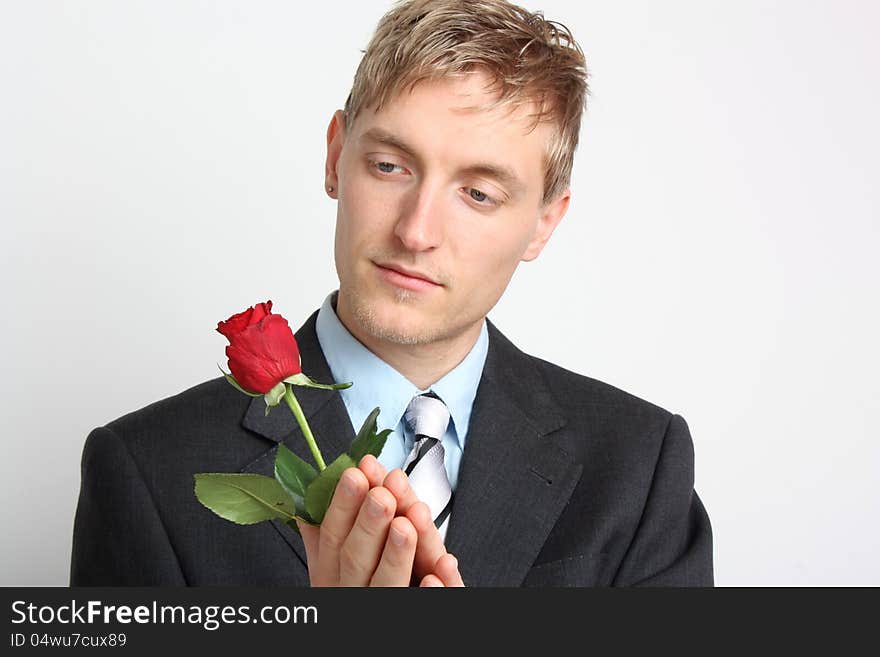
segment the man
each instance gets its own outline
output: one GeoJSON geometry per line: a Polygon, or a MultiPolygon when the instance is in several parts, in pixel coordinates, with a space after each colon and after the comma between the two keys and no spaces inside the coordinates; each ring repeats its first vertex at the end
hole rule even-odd
{"type": "Polygon", "coordinates": [[[584,55],[565,28],[503,1],[418,0],[397,5],[382,19],[358,69],[345,109],[334,114],[327,131],[326,190],[338,202],[335,249],[339,288],[296,334],[305,371],[318,380],[355,381],[353,388],[336,393],[308,389],[300,393],[303,409],[326,454],[341,453],[372,406],[381,406],[380,425],[395,428],[378,460],[370,456],[344,473],[321,527],[299,525],[301,536],[278,521],[242,529],[202,509],[192,494],[192,473],[237,471],[270,474],[278,441],[309,459],[294,418],[278,409],[264,417],[262,400],[245,398],[220,377],[93,430],[84,449],[82,490],[75,527],[71,583],[79,584],[516,585],[712,585],[712,545],[709,519],[693,488],[693,445],[684,419],[622,391],[519,352],[485,317],[507,287],[518,262],[536,259],[565,214],[570,200],[569,180],[587,88],[584,55]]]}

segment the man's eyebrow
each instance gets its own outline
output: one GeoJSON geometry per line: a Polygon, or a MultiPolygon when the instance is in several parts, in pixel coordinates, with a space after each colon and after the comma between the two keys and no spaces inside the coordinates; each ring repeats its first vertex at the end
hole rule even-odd
{"type": "MultiPolygon", "coordinates": [[[[505,165],[487,162],[478,162],[465,167],[459,172],[466,175],[481,175],[494,178],[511,189],[512,193],[524,190],[525,186],[513,169],[505,165]]],[[[406,154],[414,159],[419,160],[416,150],[400,138],[381,128],[375,127],[368,130],[361,136],[361,140],[374,142],[392,147],[406,154]]]]}
{"type": "Polygon", "coordinates": [[[367,130],[361,137],[362,141],[370,141],[390,146],[405,153],[414,158],[418,158],[414,148],[411,147],[402,140],[386,130],[376,127],[367,130]]]}

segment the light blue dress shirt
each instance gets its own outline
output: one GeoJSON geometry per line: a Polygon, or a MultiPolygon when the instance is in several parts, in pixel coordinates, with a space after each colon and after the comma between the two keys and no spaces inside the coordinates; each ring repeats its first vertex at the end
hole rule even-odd
{"type": "MultiPolygon", "coordinates": [[[[354,338],[339,320],[333,306],[335,292],[328,295],[319,311],[316,326],[317,337],[335,382],[353,382],[353,386],[338,392],[341,396],[355,432],[359,430],[364,420],[377,405],[381,409],[377,422],[379,430],[393,428],[378,459],[388,471],[402,466],[414,443],[414,436],[402,417],[412,397],[424,392],[354,338]]],[[[445,452],[445,465],[452,490],[456,488],[460,463],[467,435],[473,402],[488,352],[488,334],[485,319],[475,345],[463,361],[430,388],[445,402],[450,412],[450,421],[442,442],[445,452]]]]}

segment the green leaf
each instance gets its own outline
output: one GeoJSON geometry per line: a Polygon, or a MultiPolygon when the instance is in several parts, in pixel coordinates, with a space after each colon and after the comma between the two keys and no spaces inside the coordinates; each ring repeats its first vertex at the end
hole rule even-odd
{"type": "Polygon", "coordinates": [[[274,472],[275,478],[293,500],[298,511],[305,509],[305,497],[308,484],[318,476],[317,470],[307,462],[300,458],[283,444],[279,444],[274,465],[274,472]]]}
{"type": "Polygon", "coordinates": [[[350,467],[356,467],[356,464],[348,454],[343,453],[320,473],[307,487],[305,498],[306,511],[316,524],[321,523],[331,500],[337,484],[344,470],[350,467]]]}
{"type": "Polygon", "coordinates": [[[224,519],[243,525],[252,524],[277,518],[287,521],[295,517],[296,509],[291,499],[285,492],[280,483],[273,478],[253,473],[199,473],[194,475],[196,496],[202,504],[224,519]]]}
{"type": "Polygon", "coordinates": [[[253,393],[246,390],[241,387],[236,380],[231,374],[225,372],[218,364],[218,367],[228,382],[241,392],[252,397],[257,397],[264,396],[259,393],[253,393]]]}
{"type": "Polygon", "coordinates": [[[355,439],[352,443],[348,451],[352,459],[357,463],[367,454],[371,454],[378,457],[382,450],[388,436],[392,430],[388,428],[377,434],[377,418],[380,412],[379,407],[375,407],[365,420],[355,439]]]}
{"type": "Polygon", "coordinates": [[[388,436],[392,433],[392,429],[384,429],[375,436],[367,453],[371,454],[377,458],[381,453],[388,436]]]}
{"type": "Polygon", "coordinates": [[[299,386],[330,390],[339,390],[349,388],[354,384],[350,382],[334,384],[322,384],[316,382],[303,373],[302,372],[290,376],[283,380],[284,382],[299,386]]]}

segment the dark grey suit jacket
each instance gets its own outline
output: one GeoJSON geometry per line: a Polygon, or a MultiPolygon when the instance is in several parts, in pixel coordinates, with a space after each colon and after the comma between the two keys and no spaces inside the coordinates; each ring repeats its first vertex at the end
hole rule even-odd
{"type": "MultiPolygon", "coordinates": [[[[598,585],[711,586],[714,580],[710,520],[693,487],[693,444],[683,418],[606,384],[519,352],[490,322],[488,355],[475,400],[446,541],[468,586],[589,586],[598,585]]],[[[274,457],[279,441],[308,461],[312,460],[291,412],[281,405],[264,416],[264,399],[246,397],[220,376],[94,429],[87,438],[82,458],[82,483],[73,536],[70,585],[308,585],[305,551],[298,533],[277,521],[242,527],[221,519],[199,504],[192,489],[194,472],[254,472],[272,476],[274,457]]],[[[339,393],[301,388],[296,393],[327,462],[348,447],[355,434],[339,393]]],[[[321,382],[332,378],[316,337],[314,313],[297,333],[304,371],[321,382]]]]}

